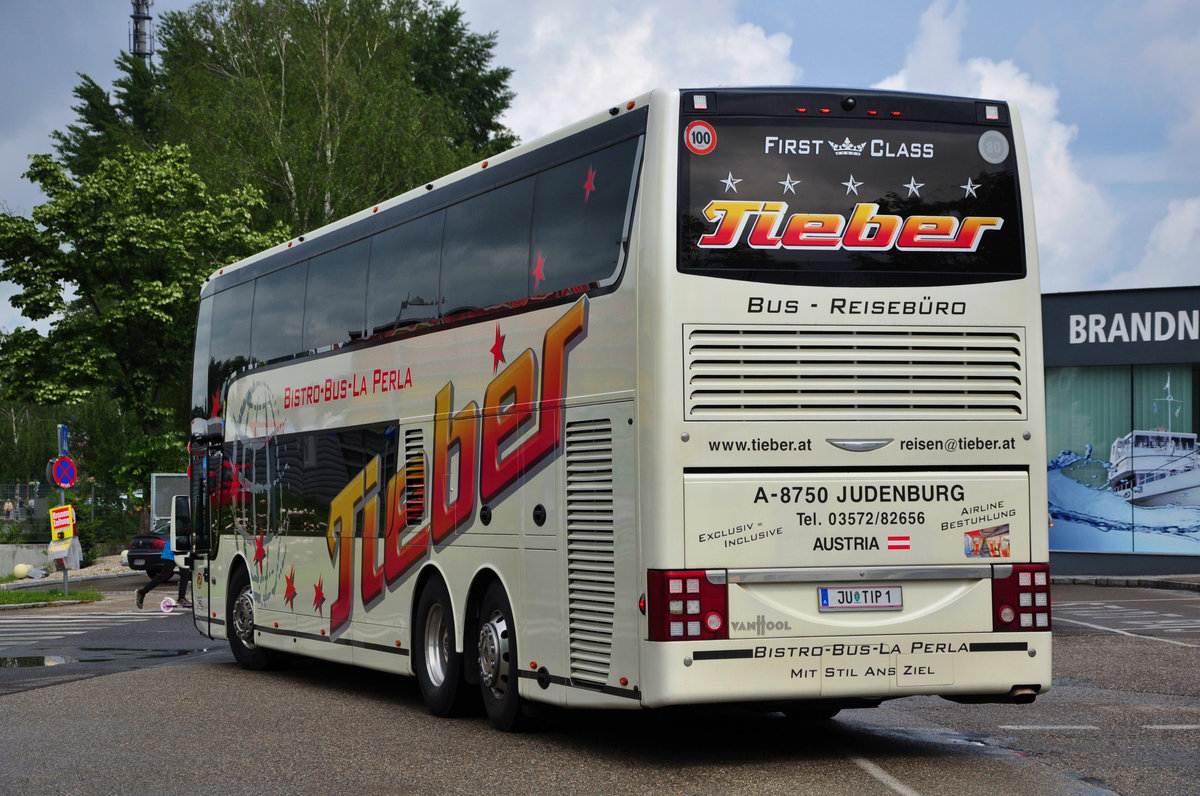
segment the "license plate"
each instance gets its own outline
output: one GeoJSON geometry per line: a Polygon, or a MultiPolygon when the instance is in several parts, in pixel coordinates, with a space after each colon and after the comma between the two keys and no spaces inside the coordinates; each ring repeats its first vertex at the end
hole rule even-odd
{"type": "Polygon", "coordinates": [[[820,612],[845,611],[900,610],[903,606],[902,597],[902,590],[900,586],[879,587],[819,587],[819,608],[820,612]]]}
{"type": "Polygon", "coordinates": [[[135,558],[132,562],[136,565],[144,565],[145,561],[145,559],[139,558],[135,558]]]}

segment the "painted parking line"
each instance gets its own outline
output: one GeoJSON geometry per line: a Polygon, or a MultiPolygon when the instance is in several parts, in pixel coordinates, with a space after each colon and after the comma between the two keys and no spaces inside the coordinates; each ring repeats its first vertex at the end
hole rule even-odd
{"type": "Polygon", "coordinates": [[[1013,730],[1036,731],[1095,731],[1101,729],[1097,726],[1091,725],[999,725],[999,729],[1013,730]]]}
{"type": "Polygon", "coordinates": [[[901,796],[922,796],[919,792],[909,787],[888,773],[878,765],[858,755],[853,754],[847,750],[842,750],[843,754],[852,762],[877,781],[901,796]]]}
{"type": "Polygon", "coordinates": [[[1169,639],[1135,633],[1119,629],[1076,620],[1066,619],[1056,615],[1053,620],[1056,623],[1067,623],[1122,635],[1156,641],[1191,648],[1200,648],[1200,644],[1194,644],[1181,641],[1174,639],[1169,639]]]}

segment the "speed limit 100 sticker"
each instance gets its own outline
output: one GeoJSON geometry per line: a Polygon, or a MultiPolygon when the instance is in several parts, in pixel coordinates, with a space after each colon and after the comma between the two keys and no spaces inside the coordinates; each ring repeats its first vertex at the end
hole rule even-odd
{"type": "Polygon", "coordinates": [[[704,121],[693,121],[685,128],[684,135],[685,144],[690,151],[697,155],[708,155],[715,149],[717,138],[715,131],[711,124],[704,121]]]}

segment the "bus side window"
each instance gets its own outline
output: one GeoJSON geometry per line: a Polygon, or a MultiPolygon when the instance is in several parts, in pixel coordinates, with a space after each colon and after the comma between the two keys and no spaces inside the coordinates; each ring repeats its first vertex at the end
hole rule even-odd
{"type": "Polygon", "coordinates": [[[529,252],[534,179],[528,178],[471,198],[448,209],[444,239],[441,288],[442,292],[442,317],[508,304],[527,298],[529,252]]]}
{"type": "Polygon", "coordinates": [[[437,317],[442,238],[445,212],[439,211],[381,232],[371,240],[368,286],[367,334],[377,334],[417,322],[430,320],[437,317]]]}

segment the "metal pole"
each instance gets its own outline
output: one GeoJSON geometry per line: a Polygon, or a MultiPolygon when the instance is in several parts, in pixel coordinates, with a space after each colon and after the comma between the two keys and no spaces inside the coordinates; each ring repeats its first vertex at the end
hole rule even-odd
{"type": "MultiPolygon", "coordinates": [[[[67,564],[68,560],[65,556],[62,560],[63,562],[63,594],[65,598],[69,593],[68,576],[68,568],[67,564]]],[[[65,505],[65,490],[60,488],[60,499],[59,504],[60,506],[65,505]]]]}

